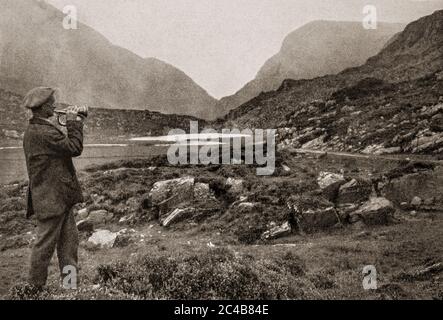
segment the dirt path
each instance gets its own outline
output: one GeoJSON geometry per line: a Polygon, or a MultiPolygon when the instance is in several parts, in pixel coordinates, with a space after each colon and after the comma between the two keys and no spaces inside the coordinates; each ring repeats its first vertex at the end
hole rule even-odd
{"type": "Polygon", "coordinates": [[[370,155],[355,153],[341,152],[325,151],[321,150],[301,149],[295,149],[296,152],[304,154],[325,154],[343,157],[353,158],[375,160],[380,160],[401,161],[408,160],[420,161],[426,163],[430,163],[439,165],[443,165],[443,160],[438,160],[428,159],[424,156],[410,155],[399,155],[395,156],[379,155],[370,155]]]}

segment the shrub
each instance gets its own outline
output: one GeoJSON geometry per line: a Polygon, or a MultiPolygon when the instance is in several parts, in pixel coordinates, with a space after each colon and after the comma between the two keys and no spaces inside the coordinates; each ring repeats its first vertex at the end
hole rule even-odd
{"type": "Polygon", "coordinates": [[[272,259],[264,259],[256,260],[251,256],[239,256],[230,250],[217,248],[199,253],[190,254],[184,257],[145,256],[136,263],[119,263],[111,265],[103,265],[98,268],[98,281],[103,285],[145,299],[285,299],[300,298],[303,294],[296,282],[296,277],[304,273],[304,264],[299,258],[291,254],[286,255],[272,259]]]}

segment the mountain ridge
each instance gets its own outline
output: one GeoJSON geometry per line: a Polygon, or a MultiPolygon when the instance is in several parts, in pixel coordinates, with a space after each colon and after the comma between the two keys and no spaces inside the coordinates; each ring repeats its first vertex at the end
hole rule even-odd
{"type": "Polygon", "coordinates": [[[284,131],[282,135],[284,144],[300,147],[360,152],[371,150],[383,150],[387,148],[392,152],[430,152],[439,153],[443,151],[443,45],[443,9],[409,24],[402,33],[397,35],[381,52],[367,60],[363,66],[346,69],[337,74],[309,79],[294,80],[286,79],[277,90],[263,93],[232,111],[225,118],[218,120],[219,124],[238,127],[258,128],[278,128],[284,131]],[[368,149],[372,144],[377,145],[372,149],[368,149]]]}
{"type": "Polygon", "coordinates": [[[276,90],[285,79],[307,79],[337,73],[349,67],[353,67],[365,63],[367,59],[380,51],[388,40],[396,33],[402,30],[404,24],[378,23],[378,30],[365,30],[360,22],[348,21],[316,20],[308,23],[288,34],[283,41],[280,51],[265,62],[254,79],[249,82],[233,95],[221,99],[217,106],[220,113],[227,112],[263,92],[276,90]]]}
{"type": "Polygon", "coordinates": [[[3,41],[0,45],[0,87],[22,94],[34,86],[43,85],[56,86],[61,89],[63,102],[94,105],[107,108],[144,109],[166,113],[186,114],[206,118],[211,118],[216,100],[182,71],[167,63],[155,58],[143,58],[124,48],[115,45],[89,26],[79,22],[77,30],[65,30],[62,25],[63,14],[47,3],[35,1],[15,0],[2,0],[0,16],[0,37],[3,41]],[[15,32],[8,32],[11,28],[15,32]],[[28,23],[22,23],[24,19],[28,23]]]}

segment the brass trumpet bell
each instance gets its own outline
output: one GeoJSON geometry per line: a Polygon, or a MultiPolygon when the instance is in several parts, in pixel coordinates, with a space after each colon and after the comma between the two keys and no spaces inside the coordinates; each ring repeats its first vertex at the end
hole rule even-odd
{"type": "MultiPolygon", "coordinates": [[[[55,110],[54,112],[56,115],[58,123],[62,126],[66,126],[67,121],[66,118],[67,109],[64,109],[60,110],[55,110]]],[[[88,107],[86,106],[81,106],[79,111],[78,112],[78,120],[81,120],[87,117],[88,115],[88,107]]]]}

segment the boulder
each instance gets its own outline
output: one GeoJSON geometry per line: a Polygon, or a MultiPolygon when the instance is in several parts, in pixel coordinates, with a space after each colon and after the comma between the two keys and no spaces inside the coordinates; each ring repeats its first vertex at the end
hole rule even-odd
{"type": "Polygon", "coordinates": [[[419,153],[430,152],[438,149],[442,147],[443,147],[443,134],[441,131],[440,133],[429,136],[422,136],[417,138],[412,141],[411,142],[409,148],[406,150],[411,151],[414,153],[419,153]]]}
{"type": "Polygon", "coordinates": [[[384,146],[375,144],[373,145],[369,145],[361,151],[361,153],[366,154],[376,154],[378,151],[383,149],[383,147],[384,146]]]}
{"type": "Polygon", "coordinates": [[[271,228],[267,231],[262,234],[261,238],[264,240],[269,240],[279,238],[290,235],[292,231],[292,230],[291,226],[289,222],[286,222],[281,225],[277,226],[271,226],[271,228]]]}
{"type": "Polygon", "coordinates": [[[282,169],[286,172],[290,172],[291,171],[290,167],[286,166],[287,165],[282,165],[282,169]]]}
{"type": "Polygon", "coordinates": [[[150,199],[154,205],[157,205],[172,197],[177,196],[184,200],[188,199],[193,197],[194,178],[189,176],[175,179],[160,181],[156,182],[153,186],[149,194],[150,199]]]}
{"type": "Polygon", "coordinates": [[[443,132],[443,113],[440,113],[432,117],[430,124],[430,129],[435,132],[443,132]]]}
{"type": "Polygon", "coordinates": [[[228,178],[226,182],[226,185],[230,186],[229,192],[237,194],[241,194],[243,190],[243,184],[245,182],[241,179],[228,178]]]}
{"type": "Polygon", "coordinates": [[[433,106],[427,107],[423,107],[421,111],[422,114],[427,116],[430,117],[440,114],[442,114],[443,110],[443,104],[441,103],[438,104],[433,106]]]}
{"type": "Polygon", "coordinates": [[[339,204],[336,208],[338,216],[339,216],[340,222],[344,223],[345,222],[349,222],[349,218],[350,214],[359,208],[360,204],[350,203],[341,203],[343,204],[339,204]]]}
{"type": "Polygon", "coordinates": [[[77,223],[77,227],[78,231],[82,232],[91,233],[92,233],[94,229],[94,224],[88,219],[84,219],[86,220],[81,220],[78,222],[77,223]]]}
{"type": "Polygon", "coordinates": [[[320,172],[318,178],[317,177],[317,182],[321,190],[324,197],[331,201],[335,199],[337,197],[338,191],[341,185],[343,185],[346,181],[343,175],[341,174],[334,173],[328,172],[320,172]]]}
{"type": "Polygon", "coordinates": [[[366,202],[360,207],[355,211],[350,214],[350,222],[354,223],[358,221],[362,221],[366,225],[383,225],[388,223],[392,219],[395,209],[392,203],[388,199],[381,197],[375,197],[377,198],[372,198],[366,202]]]}
{"type": "Polygon", "coordinates": [[[195,200],[203,200],[210,199],[214,197],[213,193],[210,189],[209,184],[203,183],[195,183],[194,188],[194,193],[193,195],[195,200]]]}
{"type": "Polygon", "coordinates": [[[113,213],[109,212],[106,210],[94,210],[96,211],[91,211],[88,216],[88,220],[94,224],[94,225],[98,225],[107,223],[111,221],[113,217],[113,213]]]}
{"type": "Polygon", "coordinates": [[[301,148],[304,149],[321,149],[325,147],[325,145],[324,141],[326,137],[326,133],[325,135],[323,135],[314,139],[303,144],[301,148]]]}
{"type": "Polygon", "coordinates": [[[108,230],[97,230],[97,231],[93,233],[91,237],[88,239],[88,243],[90,243],[96,246],[98,246],[102,248],[112,248],[116,239],[119,233],[115,233],[108,230]]]}
{"type": "Polygon", "coordinates": [[[443,168],[438,167],[433,170],[422,171],[403,175],[392,179],[382,186],[380,190],[382,195],[386,198],[398,205],[404,203],[411,204],[412,200],[416,197],[427,200],[424,204],[430,208],[428,209],[439,210],[443,210],[443,168]]]}
{"type": "Polygon", "coordinates": [[[13,130],[3,130],[4,136],[9,138],[16,139],[20,139],[21,137],[19,133],[17,132],[19,131],[13,130]]]}
{"type": "Polygon", "coordinates": [[[384,148],[384,147],[375,151],[374,154],[377,155],[395,154],[401,153],[401,149],[400,147],[396,147],[384,148]]]}
{"type": "Polygon", "coordinates": [[[296,196],[290,198],[288,201],[288,207],[291,211],[292,218],[296,223],[300,231],[309,233],[328,229],[340,222],[336,211],[332,203],[324,199],[301,197],[296,196]]]}
{"type": "Polygon", "coordinates": [[[352,179],[352,180],[340,186],[338,193],[338,196],[336,201],[338,205],[342,204],[353,203],[360,203],[368,200],[371,194],[372,190],[372,184],[370,181],[366,181],[361,179],[352,179]]]}
{"type": "Polygon", "coordinates": [[[133,229],[126,229],[126,228],[117,232],[117,236],[113,245],[113,247],[125,247],[132,243],[136,242],[143,239],[144,236],[139,234],[133,229]]]}
{"type": "Polygon", "coordinates": [[[170,211],[180,207],[186,207],[189,203],[189,201],[193,200],[194,194],[194,177],[183,177],[176,179],[168,180],[156,182],[148,195],[149,201],[152,205],[159,207],[159,215],[161,219],[164,215],[169,213],[170,211]]]}
{"type": "Polygon", "coordinates": [[[423,201],[420,197],[416,196],[411,200],[411,206],[416,208],[420,206],[423,202],[423,201]]]}
{"type": "Polygon", "coordinates": [[[78,209],[77,215],[78,219],[83,220],[87,218],[89,214],[89,213],[87,208],[83,208],[79,210],[78,209]]]}
{"type": "Polygon", "coordinates": [[[127,215],[120,218],[118,222],[122,224],[130,224],[134,222],[136,218],[134,214],[129,214],[131,215],[127,215]]]}
{"type": "Polygon", "coordinates": [[[173,224],[183,220],[191,215],[195,212],[195,208],[184,208],[182,209],[178,208],[165,215],[160,221],[162,225],[162,226],[167,227],[173,224]]]}
{"type": "Polygon", "coordinates": [[[141,201],[136,197],[131,197],[126,201],[126,205],[128,209],[128,211],[132,213],[137,212],[138,212],[141,206],[141,201]]]}
{"type": "MultiPolygon", "coordinates": [[[[401,147],[396,146],[394,147],[389,147],[387,148],[382,145],[381,145],[373,144],[375,145],[370,145],[361,151],[361,153],[366,154],[380,155],[389,154],[396,154],[401,152],[401,147]]],[[[396,137],[395,141],[397,141],[401,138],[397,137],[396,137]]],[[[383,134],[383,132],[379,132],[379,134],[383,134]]]]}
{"type": "Polygon", "coordinates": [[[241,209],[251,210],[257,205],[256,203],[248,202],[243,202],[238,204],[238,208],[241,209]]]}

